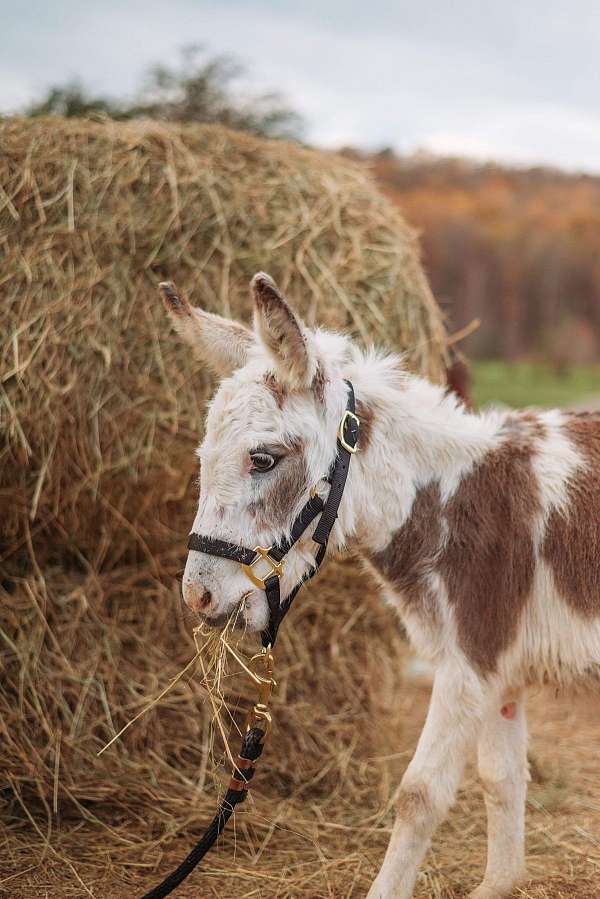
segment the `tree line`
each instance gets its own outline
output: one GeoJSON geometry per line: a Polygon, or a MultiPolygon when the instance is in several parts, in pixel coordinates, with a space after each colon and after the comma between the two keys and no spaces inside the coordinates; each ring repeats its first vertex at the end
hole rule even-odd
{"type": "Polygon", "coordinates": [[[514,358],[539,355],[550,359],[559,370],[572,364],[600,362],[600,177],[582,174],[570,174],[547,168],[519,169],[458,159],[435,158],[424,153],[402,158],[387,150],[370,158],[375,172],[384,191],[400,206],[407,220],[419,229],[424,261],[436,298],[448,310],[453,327],[460,328],[479,317],[482,326],[464,343],[469,355],[514,358]]]}

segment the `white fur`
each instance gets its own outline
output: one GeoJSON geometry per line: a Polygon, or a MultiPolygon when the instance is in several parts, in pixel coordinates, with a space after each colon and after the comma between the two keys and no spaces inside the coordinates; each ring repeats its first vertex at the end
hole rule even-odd
{"type": "Polygon", "coordinates": [[[531,600],[525,608],[516,641],[500,659],[498,677],[501,682],[509,686],[538,683],[549,681],[560,687],[570,687],[594,677],[600,678],[600,617],[590,620],[574,615],[557,590],[553,573],[544,560],[538,560],[531,600]]]}
{"type": "Polygon", "coordinates": [[[565,512],[567,504],[567,488],[570,480],[583,465],[580,455],[561,429],[564,424],[565,417],[558,409],[539,413],[539,417],[547,429],[547,435],[540,444],[533,461],[539,488],[542,511],[535,528],[536,549],[543,538],[546,524],[550,514],[555,508],[565,512]]]}
{"type": "Polygon", "coordinates": [[[497,706],[490,709],[483,719],[478,739],[478,771],[484,791],[488,821],[488,856],[483,884],[473,894],[474,899],[482,899],[510,894],[515,885],[525,877],[524,839],[525,823],[525,798],[529,775],[527,761],[527,729],[524,700],[521,693],[517,692],[514,696],[507,696],[515,705],[514,718],[508,720],[499,714],[497,706]]]}

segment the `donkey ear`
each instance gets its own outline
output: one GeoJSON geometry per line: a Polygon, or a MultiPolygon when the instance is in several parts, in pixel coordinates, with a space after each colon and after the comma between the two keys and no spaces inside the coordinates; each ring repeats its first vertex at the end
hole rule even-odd
{"type": "Polygon", "coordinates": [[[295,314],[286,301],[271,277],[260,271],[252,278],[251,285],[255,306],[254,320],[255,332],[274,360],[279,378],[293,387],[307,387],[311,385],[317,368],[317,362],[310,343],[310,337],[301,321],[295,314]]]}
{"type": "Polygon", "coordinates": [[[256,342],[251,330],[236,322],[191,306],[186,298],[179,294],[173,282],[163,282],[159,286],[166,309],[176,330],[193,348],[198,357],[209,364],[217,374],[224,376],[245,364],[250,347],[256,342]]]}

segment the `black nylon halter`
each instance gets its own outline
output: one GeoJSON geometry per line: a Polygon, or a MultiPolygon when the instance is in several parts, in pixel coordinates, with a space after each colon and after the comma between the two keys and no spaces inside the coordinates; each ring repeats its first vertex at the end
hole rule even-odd
{"type": "Polygon", "coordinates": [[[325,501],[316,495],[309,499],[293,523],[289,538],[268,548],[252,549],[192,532],[189,537],[188,549],[226,558],[239,563],[249,569],[263,558],[272,570],[263,582],[269,610],[269,623],[260,636],[264,647],[274,646],[281,621],[289,610],[301,586],[317,573],[325,555],[329,538],[337,517],[348,474],[350,458],[357,451],[360,423],[355,413],[355,395],[351,382],[345,380],[348,390],[347,405],[338,430],[336,455],[326,479],[330,482],[330,490],[325,501]],[[314,562],[304,576],[292,589],[282,602],[280,592],[280,570],[275,569],[310,525],[320,515],[319,520],[312,536],[313,541],[319,546],[314,562]]]}
{"type": "MultiPolygon", "coordinates": [[[[338,430],[336,455],[326,479],[331,485],[325,501],[315,494],[308,500],[295,520],[288,538],[268,548],[249,549],[242,546],[191,532],[188,544],[189,549],[230,559],[246,567],[248,576],[255,577],[252,567],[262,559],[271,567],[271,573],[262,580],[269,607],[269,622],[261,637],[266,657],[271,655],[270,648],[274,645],[281,622],[303,583],[315,575],[325,555],[328,540],[336,520],[348,473],[350,458],[357,450],[360,423],[355,413],[355,398],[352,384],[346,380],[348,391],[347,405],[338,430]],[[285,556],[310,525],[320,515],[312,539],[319,547],[313,564],[282,602],[280,594],[281,563],[285,556]]],[[[212,822],[183,862],[155,888],[144,894],[143,899],[163,899],[184,881],[215,843],[238,804],[245,800],[256,762],[262,753],[267,731],[261,714],[252,726],[248,725],[228,790],[212,822]]],[[[262,706],[256,705],[254,709],[255,715],[262,706]]]]}

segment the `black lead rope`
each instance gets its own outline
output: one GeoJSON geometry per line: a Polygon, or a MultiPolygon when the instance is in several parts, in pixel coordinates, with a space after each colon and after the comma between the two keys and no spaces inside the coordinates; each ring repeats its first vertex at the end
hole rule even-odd
{"type": "MultiPolygon", "coordinates": [[[[303,584],[315,576],[325,556],[329,538],[336,521],[348,474],[350,458],[357,450],[360,423],[355,413],[355,397],[352,384],[346,380],[348,391],[347,406],[338,430],[336,456],[327,478],[330,484],[330,490],[325,501],[317,495],[311,496],[295,520],[288,538],[270,547],[252,550],[229,542],[194,533],[189,536],[188,549],[230,559],[244,566],[249,576],[265,590],[269,611],[269,623],[260,636],[265,652],[270,652],[275,643],[280,625],[303,584]],[[281,564],[285,556],[319,514],[320,518],[311,539],[319,546],[313,564],[282,602],[280,588],[281,564]],[[262,559],[271,566],[271,572],[262,581],[253,576],[253,566],[262,559]]],[[[219,837],[236,807],[246,799],[249,783],[254,774],[256,762],[263,751],[266,730],[254,724],[249,728],[243,738],[241,748],[227,792],[212,822],[184,861],[156,887],[145,894],[141,899],[162,899],[167,896],[183,882],[204,857],[219,837]]]]}
{"type": "Polygon", "coordinates": [[[261,728],[253,727],[244,735],[235,772],[229,787],[215,817],[201,838],[181,864],[157,886],[145,894],[141,899],[162,899],[167,896],[183,882],[212,847],[222,832],[235,809],[236,805],[244,801],[247,795],[247,785],[254,773],[254,764],[262,754],[265,733],[261,728]]]}

